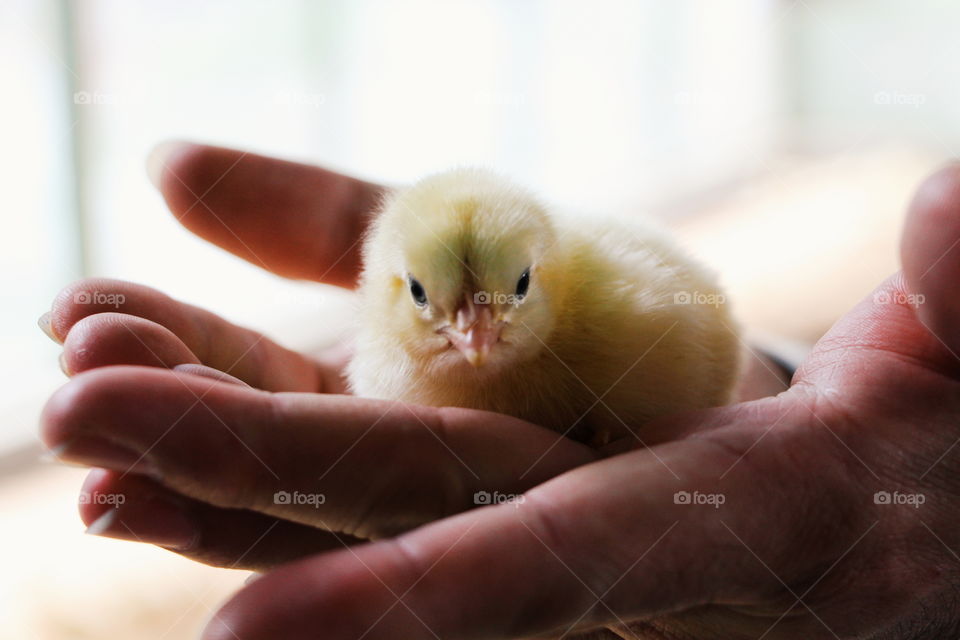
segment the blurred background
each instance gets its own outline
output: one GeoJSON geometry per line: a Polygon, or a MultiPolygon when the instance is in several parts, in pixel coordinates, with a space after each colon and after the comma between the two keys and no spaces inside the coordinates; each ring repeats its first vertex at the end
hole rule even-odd
{"type": "Polygon", "coordinates": [[[158,140],[185,138],[328,165],[373,180],[400,183],[455,164],[490,165],[536,188],[545,198],[588,214],[657,215],[722,276],[741,319],[757,341],[778,336],[809,343],[897,266],[897,237],[906,203],[919,180],[960,149],[960,42],[956,35],[960,6],[947,0],[796,0],[554,1],[362,0],[207,0],[0,0],[0,85],[4,93],[0,133],[0,185],[5,198],[0,246],[3,352],[11,366],[1,371],[0,498],[5,543],[0,550],[0,639],[193,638],[212,610],[246,575],[196,565],[156,548],[85,536],[74,506],[83,471],[40,461],[35,419],[46,396],[64,381],[56,363],[59,349],[39,332],[35,321],[63,285],[86,274],[137,280],[256,328],[293,348],[336,336],[350,302],[348,295],[317,285],[281,281],[189,235],[168,213],[144,173],[144,158],[158,140]]]}

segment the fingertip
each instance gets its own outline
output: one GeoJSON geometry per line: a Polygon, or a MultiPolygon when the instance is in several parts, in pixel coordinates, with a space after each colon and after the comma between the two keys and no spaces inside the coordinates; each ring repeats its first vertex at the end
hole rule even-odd
{"type": "Polygon", "coordinates": [[[51,395],[41,412],[39,424],[39,440],[48,450],[46,455],[61,462],[101,467],[111,466],[114,462],[121,468],[148,473],[148,466],[145,460],[123,447],[95,433],[103,423],[102,415],[115,405],[110,400],[124,392],[119,383],[120,379],[113,370],[121,367],[97,369],[77,374],[51,395]]]}
{"type": "Polygon", "coordinates": [[[357,239],[366,226],[366,213],[374,209],[382,191],[377,186],[315,166],[272,158],[241,150],[179,141],[159,144],[147,158],[147,173],[158,188],[172,214],[187,229],[214,244],[250,262],[282,276],[300,279],[316,279],[342,286],[354,286],[359,271],[360,255],[357,239]]]}
{"type": "Polygon", "coordinates": [[[198,146],[183,140],[172,139],[160,142],[151,149],[146,158],[145,166],[147,175],[150,181],[158,190],[162,190],[165,176],[170,169],[171,165],[175,164],[179,156],[188,151],[193,147],[198,146]]]}
{"type": "Polygon", "coordinates": [[[83,381],[72,380],[55,390],[42,409],[39,421],[39,436],[42,444],[47,449],[50,456],[58,459],[74,436],[68,427],[69,417],[76,407],[85,393],[83,381]]]}
{"type": "Polygon", "coordinates": [[[65,444],[72,446],[77,437],[102,421],[105,415],[116,415],[118,408],[116,399],[129,399],[129,406],[138,406],[144,396],[134,396],[134,392],[139,391],[149,386],[154,368],[125,366],[111,366],[98,368],[78,373],[51,395],[41,412],[39,424],[39,433],[42,444],[52,452],[61,453],[65,444]]]}
{"type": "Polygon", "coordinates": [[[241,636],[233,628],[223,609],[221,609],[213,614],[213,615],[204,627],[200,640],[235,640],[241,636]]]}
{"type": "Polygon", "coordinates": [[[55,333],[52,326],[52,320],[51,322],[52,315],[51,311],[46,311],[37,319],[38,326],[44,334],[56,343],[62,344],[63,340],[58,337],[55,333]]]}
{"type": "Polygon", "coordinates": [[[904,225],[900,248],[904,271],[911,286],[916,286],[940,270],[947,249],[960,238],[960,162],[945,166],[926,179],[917,190],[909,206],[904,225]]]}
{"type": "MultiPolygon", "coordinates": [[[[202,640],[264,640],[275,638],[290,640],[305,640],[318,637],[319,629],[322,637],[341,638],[421,638],[420,634],[405,633],[384,635],[384,627],[390,626],[391,600],[390,576],[383,577],[387,582],[374,579],[369,568],[353,552],[342,550],[299,560],[276,569],[245,586],[222,605],[211,618],[203,631],[202,640]],[[284,602],[282,609],[275,606],[276,602],[284,602]],[[370,610],[378,612],[370,617],[370,610]]],[[[369,544],[356,551],[362,556],[369,544]]],[[[404,590],[393,586],[393,594],[400,593],[404,590]]]]}
{"type": "Polygon", "coordinates": [[[909,208],[901,240],[901,257],[904,275],[910,291],[917,297],[918,316],[927,328],[954,349],[960,348],[960,335],[955,328],[960,317],[960,163],[954,162],[936,172],[921,185],[909,208]]]}
{"type": "Polygon", "coordinates": [[[93,369],[116,365],[131,365],[168,368],[181,364],[199,364],[199,359],[172,331],[157,323],[137,316],[113,312],[103,312],[81,318],[71,327],[63,346],[62,363],[68,375],[93,369]]]}
{"type": "Polygon", "coordinates": [[[209,227],[214,230],[219,229],[214,224],[216,216],[210,216],[209,205],[220,211],[219,197],[225,198],[227,206],[234,204],[237,199],[248,198],[255,192],[243,172],[233,175],[240,161],[252,155],[245,151],[179,140],[170,140],[160,143],[149,152],[146,161],[147,175],[161,193],[174,216],[191,230],[209,227]],[[225,182],[224,189],[215,196],[205,197],[214,186],[225,182]],[[207,206],[197,206],[202,197],[207,206]]]}
{"type": "Polygon", "coordinates": [[[253,640],[261,638],[270,637],[269,630],[265,636],[262,629],[258,629],[256,624],[251,624],[251,619],[256,620],[260,618],[255,609],[245,612],[242,606],[237,606],[238,596],[243,595],[250,585],[247,585],[214,612],[204,626],[200,640],[234,640],[241,638],[253,640]]]}
{"type": "Polygon", "coordinates": [[[114,526],[119,515],[118,509],[111,507],[106,507],[99,516],[89,523],[84,533],[93,536],[102,536],[114,526]]]}
{"type": "Polygon", "coordinates": [[[111,510],[111,505],[90,498],[106,492],[115,476],[115,472],[100,468],[95,468],[90,470],[83,483],[80,493],[80,499],[78,503],[78,509],[81,520],[86,527],[88,532],[102,519],[107,512],[111,510]]]}

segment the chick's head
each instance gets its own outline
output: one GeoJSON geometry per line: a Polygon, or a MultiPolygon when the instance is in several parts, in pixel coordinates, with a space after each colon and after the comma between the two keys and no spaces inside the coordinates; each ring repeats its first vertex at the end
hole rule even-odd
{"type": "Polygon", "coordinates": [[[389,198],[373,227],[365,249],[364,289],[379,323],[378,330],[402,345],[409,356],[438,375],[458,369],[482,374],[537,356],[556,325],[563,279],[555,254],[556,233],[544,209],[531,196],[499,176],[477,169],[462,169],[431,176],[389,198]]]}

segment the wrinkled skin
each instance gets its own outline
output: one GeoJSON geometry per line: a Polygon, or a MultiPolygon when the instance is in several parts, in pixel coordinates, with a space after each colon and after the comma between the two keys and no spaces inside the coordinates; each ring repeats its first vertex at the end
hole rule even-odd
{"type": "MultiPolygon", "coordinates": [[[[84,491],[126,494],[126,503],[97,525],[98,533],[160,545],[205,563],[270,571],[243,589],[219,611],[206,630],[206,639],[331,638],[335,639],[576,637],[709,638],[946,638],[960,633],[958,604],[960,462],[960,254],[960,167],[950,166],[927,180],[911,206],[902,237],[902,268],[853,309],[818,343],[787,389],[773,397],[658,420],[644,432],[646,448],[633,438],[598,452],[513,418],[475,411],[408,406],[340,395],[345,351],[306,357],[143,286],[112,281],[84,281],[70,286],[55,300],[48,329],[64,346],[65,364],[73,379],[52,397],[43,416],[42,437],[64,460],[93,466],[84,491]],[[76,291],[122,292],[127,299],[119,309],[74,303],[76,291]],[[474,491],[524,494],[523,502],[474,509],[474,491]],[[276,491],[324,494],[323,503],[278,504],[276,491]],[[677,504],[678,490],[708,504],[677,504]],[[887,491],[898,504],[877,504],[877,491],[887,491]]],[[[179,221],[200,236],[281,275],[352,286],[359,270],[357,240],[379,188],[323,170],[216,148],[184,145],[168,153],[158,183],[179,221]]],[[[94,522],[110,507],[89,501],[80,508],[85,522],[94,522]]]]}

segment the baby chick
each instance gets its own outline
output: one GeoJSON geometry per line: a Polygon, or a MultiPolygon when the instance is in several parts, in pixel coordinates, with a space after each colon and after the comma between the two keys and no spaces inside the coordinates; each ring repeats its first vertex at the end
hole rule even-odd
{"type": "Polygon", "coordinates": [[[388,196],[364,243],[356,351],[347,371],[351,390],[358,395],[437,406],[469,407],[512,415],[597,445],[639,430],[650,418],[683,410],[721,405],[729,401],[738,370],[738,339],[724,299],[712,276],[658,231],[578,218],[566,219],[553,215],[530,194],[496,174],[476,169],[459,169],[427,177],[411,187],[388,196]]]}

